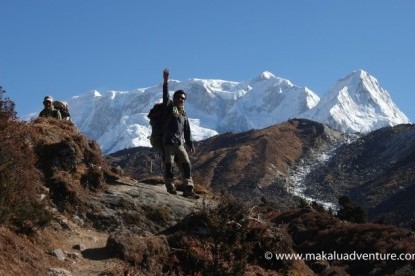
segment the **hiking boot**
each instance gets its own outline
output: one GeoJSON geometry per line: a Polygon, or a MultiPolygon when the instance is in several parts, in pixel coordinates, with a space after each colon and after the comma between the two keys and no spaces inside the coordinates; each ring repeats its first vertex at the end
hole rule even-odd
{"type": "Polygon", "coordinates": [[[176,188],[175,187],[173,183],[172,184],[172,179],[168,178],[166,178],[165,181],[165,185],[168,193],[173,194],[177,194],[176,188]]]}
{"type": "Polygon", "coordinates": [[[175,188],[171,188],[169,189],[168,187],[167,191],[168,193],[176,195],[174,194],[177,194],[177,192],[175,188]]]}
{"type": "Polygon", "coordinates": [[[201,197],[195,193],[192,189],[185,189],[184,193],[183,191],[183,196],[187,198],[198,199],[201,197]]]}

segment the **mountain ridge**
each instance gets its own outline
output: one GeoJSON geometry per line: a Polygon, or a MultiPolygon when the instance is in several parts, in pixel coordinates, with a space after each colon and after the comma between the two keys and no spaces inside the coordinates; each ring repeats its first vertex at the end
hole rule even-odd
{"type": "MultiPolygon", "coordinates": [[[[383,127],[410,122],[393,102],[387,91],[381,87],[376,79],[363,70],[357,70],[342,78],[327,92],[321,97],[306,87],[299,87],[288,80],[276,76],[266,70],[257,77],[247,81],[239,82],[214,79],[189,79],[185,81],[171,80],[169,84],[170,93],[181,88],[188,93],[188,99],[186,106],[195,140],[202,140],[220,133],[246,131],[250,129],[259,129],[294,118],[303,118],[317,121],[344,132],[368,132],[383,127]]],[[[136,146],[149,146],[150,125],[146,116],[153,104],[161,100],[161,83],[155,86],[129,91],[110,91],[104,94],[94,91],[82,96],[76,96],[69,100],[73,121],[81,131],[91,138],[97,140],[105,154],[136,146]]]]}
{"type": "MultiPolygon", "coordinates": [[[[229,132],[217,135],[196,143],[196,154],[190,155],[193,171],[193,178],[196,183],[201,183],[205,187],[217,193],[223,190],[237,197],[246,201],[260,202],[261,198],[277,204],[281,207],[294,206],[299,202],[300,197],[292,195],[289,190],[291,186],[287,179],[292,174],[293,168],[303,160],[327,149],[346,140],[348,135],[331,129],[320,123],[304,119],[294,119],[262,129],[236,133],[229,132]]],[[[123,150],[106,156],[108,163],[115,167],[120,166],[127,173],[137,179],[150,177],[154,174],[163,175],[160,156],[156,150],[140,147],[123,150]]]]}
{"type": "MultiPolygon", "coordinates": [[[[385,127],[367,134],[353,135],[342,133],[317,122],[304,119],[293,119],[288,121],[262,129],[244,132],[220,134],[196,143],[196,153],[190,156],[193,169],[193,180],[215,193],[224,191],[246,202],[269,202],[282,209],[297,206],[304,200],[308,202],[316,202],[334,210],[338,209],[337,200],[342,196],[347,196],[364,209],[371,221],[385,220],[398,226],[410,228],[414,221],[412,192],[415,188],[415,124],[403,124],[391,127],[385,127]]],[[[107,161],[112,167],[120,166],[127,173],[137,179],[163,174],[160,155],[152,148],[136,147],[117,152],[106,156],[107,161]]]]}

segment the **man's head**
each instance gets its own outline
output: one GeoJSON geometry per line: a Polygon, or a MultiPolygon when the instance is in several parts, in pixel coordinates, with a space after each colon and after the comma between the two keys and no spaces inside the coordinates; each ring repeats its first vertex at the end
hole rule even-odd
{"type": "Polygon", "coordinates": [[[53,98],[50,96],[45,96],[44,99],[43,103],[45,107],[45,108],[49,108],[52,109],[53,107],[53,98]]]}
{"type": "Polygon", "coordinates": [[[185,92],[182,90],[177,90],[173,95],[173,97],[174,105],[179,106],[184,106],[184,104],[186,100],[187,96],[185,92]]]}

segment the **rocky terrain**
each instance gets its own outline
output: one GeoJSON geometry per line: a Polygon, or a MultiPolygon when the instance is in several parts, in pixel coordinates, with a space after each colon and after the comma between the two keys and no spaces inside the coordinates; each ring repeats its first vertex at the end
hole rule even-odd
{"type": "Polygon", "coordinates": [[[415,206],[412,197],[415,187],[415,125],[406,124],[393,127],[383,128],[363,136],[352,143],[346,144],[339,148],[330,160],[310,173],[305,180],[307,187],[312,187],[309,192],[316,198],[322,197],[334,200],[341,195],[347,195],[366,210],[371,220],[380,220],[406,227],[411,227],[415,218],[415,206]]]}
{"type": "MultiPolygon", "coordinates": [[[[410,228],[414,222],[415,215],[413,202],[411,198],[415,177],[415,126],[410,124],[386,127],[365,135],[347,135],[333,130],[319,123],[302,119],[293,119],[264,129],[240,133],[228,133],[215,136],[197,143],[197,152],[192,158],[195,179],[209,190],[216,192],[224,190],[239,198],[257,203],[264,199],[275,204],[279,208],[295,207],[301,200],[292,190],[292,177],[301,174],[300,182],[304,189],[303,194],[312,199],[337,204],[339,196],[347,196],[364,209],[371,221],[379,220],[410,228]]],[[[152,173],[161,174],[159,157],[156,151],[146,148],[135,148],[108,155],[107,160],[115,166],[119,165],[131,175],[138,178],[152,173]]]]}
{"type": "Polygon", "coordinates": [[[59,122],[52,119],[38,119],[28,123],[16,122],[11,115],[0,113],[0,244],[0,275],[226,275],[324,275],[341,274],[407,275],[414,272],[413,261],[315,259],[311,260],[295,259],[278,260],[267,253],[299,254],[328,252],[359,253],[372,252],[415,253],[415,236],[411,230],[390,225],[376,223],[355,223],[338,217],[316,204],[309,204],[289,194],[285,188],[285,178],[290,174],[290,167],[298,162],[334,145],[343,139],[342,135],[314,122],[305,120],[293,120],[262,130],[236,134],[229,133],[211,138],[197,144],[197,155],[192,157],[196,190],[203,196],[198,200],[188,200],[179,194],[173,196],[165,192],[160,172],[159,159],[153,150],[130,149],[104,158],[96,142],[88,139],[69,122],[59,122]]]}
{"type": "MultiPolygon", "coordinates": [[[[292,206],[298,203],[298,199],[293,198],[286,190],[286,180],[293,166],[300,161],[339,143],[344,140],[346,136],[319,123],[303,119],[294,119],[263,129],[240,133],[227,133],[215,136],[200,142],[196,143],[196,154],[191,156],[193,168],[194,179],[208,190],[216,192],[226,191],[239,198],[252,200],[258,202],[262,198],[279,203],[282,206],[292,206]]],[[[129,174],[136,178],[152,176],[152,172],[161,175],[161,164],[160,157],[157,151],[147,148],[134,148],[115,153],[107,156],[108,163],[114,166],[119,166],[129,174]]]]}

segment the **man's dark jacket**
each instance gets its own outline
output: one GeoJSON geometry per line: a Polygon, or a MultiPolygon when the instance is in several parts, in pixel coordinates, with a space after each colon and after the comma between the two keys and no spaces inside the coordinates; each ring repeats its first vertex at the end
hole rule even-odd
{"type": "Polygon", "coordinates": [[[184,115],[176,116],[173,113],[173,100],[169,97],[168,88],[168,84],[164,82],[163,87],[163,103],[165,112],[163,121],[166,123],[163,134],[163,144],[172,145],[176,143],[180,145],[184,139],[187,146],[191,148],[193,144],[191,137],[191,132],[189,123],[187,115],[184,112],[184,115]]]}

